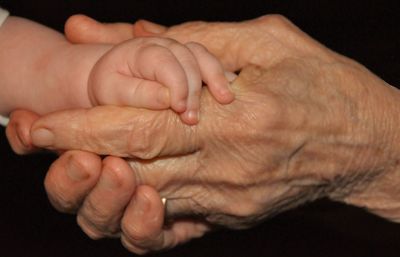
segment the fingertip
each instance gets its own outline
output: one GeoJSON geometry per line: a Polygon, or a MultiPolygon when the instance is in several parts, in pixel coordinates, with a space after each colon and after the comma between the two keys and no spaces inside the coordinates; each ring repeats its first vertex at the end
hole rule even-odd
{"type": "Polygon", "coordinates": [[[67,20],[65,24],[65,27],[73,26],[72,27],[79,25],[82,25],[82,23],[91,22],[97,23],[97,21],[93,19],[86,15],[82,14],[73,14],[75,15],[71,15],[67,20]]]}
{"type": "Polygon", "coordinates": [[[210,82],[213,84],[208,86],[212,94],[217,101],[222,104],[227,104],[231,103],[234,99],[234,95],[232,91],[230,89],[230,83],[229,83],[227,78],[225,77],[221,77],[221,78],[214,80],[216,81],[210,82]]]}
{"type": "Polygon", "coordinates": [[[228,89],[226,88],[220,89],[218,99],[219,103],[224,104],[228,104],[232,102],[235,98],[234,94],[228,89]]]}
{"type": "Polygon", "coordinates": [[[29,127],[18,124],[16,127],[17,134],[19,141],[20,139],[21,144],[25,149],[27,151],[31,150],[34,148],[32,144],[30,136],[30,132],[29,127]]]}
{"type": "Polygon", "coordinates": [[[71,182],[83,182],[87,180],[97,180],[100,175],[101,165],[101,161],[100,157],[95,154],[87,152],[81,151],[70,151],[65,154],[68,156],[67,159],[66,173],[68,176],[71,182]]]}
{"type": "Polygon", "coordinates": [[[132,175],[132,170],[126,161],[118,157],[111,156],[107,156],[103,161],[103,167],[102,172],[101,179],[100,183],[102,183],[104,187],[111,189],[121,188],[125,188],[127,187],[131,188],[135,186],[135,176],[132,175]]]}
{"type": "Polygon", "coordinates": [[[138,20],[134,25],[134,35],[137,36],[152,36],[163,33],[168,29],[166,27],[146,20],[138,20]]]}
{"type": "Polygon", "coordinates": [[[88,152],[74,151],[69,151],[60,156],[50,167],[45,179],[44,185],[50,201],[56,209],[62,212],[71,213],[76,211],[87,194],[95,185],[101,172],[101,159],[96,155],[88,152]]]}
{"type": "Polygon", "coordinates": [[[96,43],[115,44],[124,41],[133,37],[133,25],[126,23],[112,23],[108,24],[99,22],[85,15],[78,14],[70,17],[66,22],[64,28],[65,34],[68,40],[73,43],[79,43],[83,44],[92,43],[96,43]]]}
{"type": "Polygon", "coordinates": [[[230,84],[234,82],[238,76],[234,73],[233,72],[225,71],[225,78],[226,78],[228,82],[223,90],[223,92],[221,92],[222,104],[228,104],[234,101],[235,97],[234,93],[230,90],[230,84]]]}
{"type": "Polygon", "coordinates": [[[176,102],[174,101],[171,103],[171,107],[175,112],[180,113],[184,113],[186,111],[187,107],[187,105],[186,100],[178,100],[176,102]]]}
{"type": "Polygon", "coordinates": [[[188,88],[189,86],[186,81],[184,83],[178,84],[180,85],[184,85],[180,88],[174,88],[170,87],[171,92],[170,93],[171,109],[175,111],[176,113],[181,114],[187,111],[188,109],[188,99],[189,95],[188,88]]]}
{"type": "Polygon", "coordinates": [[[20,154],[20,155],[28,153],[32,150],[32,146],[28,141],[24,134],[25,134],[22,130],[20,125],[15,123],[10,122],[7,127],[6,130],[6,135],[10,145],[13,150],[16,154],[20,154]]]}
{"type": "Polygon", "coordinates": [[[186,44],[186,45],[192,52],[196,57],[200,68],[203,81],[206,83],[212,95],[218,102],[222,104],[226,104],[232,102],[234,97],[232,93],[229,89],[229,81],[235,78],[231,73],[225,73],[222,65],[217,58],[208,51],[204,46],[197,43],[191,42],[186,44]]]}
{"type": "Polygon", "coordinates": [[[197,110],[189,110],[191,111],[187,111],[181,114],[180,117],[183,123],[184,123],[191,126],[194,125],[198,124],[198,123],[200,120],[200,112],[197,110]]]}
{"type": "Polygon", "coordinates": [[[10,115],[10,121],[6,129],[6,135],[12,148],[15,153],[20,154],[24,154],[31,153],[37,150],[32,144],[30,133],[30,129],[34,121],[39,117],[36,114],[26,111],[19,110],[14,112],[10,115]]]}
{"type": "Polygon", "coordinates": [[[161,233],[164,219],[164,207],[157,191],[151,187],[146,185],[141,185],[136,188],[134,197],[126,210],[121,222],[122,226],[121,227],[123,234],[125,234],[131,243],[138,246],[143,246],[147,244],[151,238],[155,237],[161,233]]]}
{"type": "Polygon", "coordinates": [[[85,15],[81,14],[76,14],[71,16],[67,19],[67,20],[64,26],[64,30],[65,34],[70,42],[75,43],[89,43],[91,42],[87,36],[88,32],[89,34],[95,25],[96,26],[98,23],[97,21],[85,15]]]}

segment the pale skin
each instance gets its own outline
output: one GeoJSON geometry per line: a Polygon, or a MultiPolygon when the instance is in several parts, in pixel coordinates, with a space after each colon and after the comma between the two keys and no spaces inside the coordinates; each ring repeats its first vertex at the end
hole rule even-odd
{"type": "MultiPolygon", "coordinates": [[[[242,70],[232,86],[237,99],[229,105],[219,105],[205,89],[201,101],[202,120],[195,126],[184,126],[173,111],[143,111],[131,108],[101,106],[90,110],[61,111],[39,119],[37,115],[29,112],[16,112],[8,131],[9,136],[23,132],[37,146],[53,149],[80,149],[66,152],[50,167],[45,183],[51,202],[61,211],[77,213],[78,224],[90,237],[120,236],[125,248],[139,254],[168,248],[202,235],[216,225],[238,228],[253,226],[264,219],[303,203],[324,197],[365,208],[378,215],[394,221],[400,220],[399,199],[399,121],[400,93],[356,62],[333,52],[313,40],[282,16],[267,16],[239,23],[214,23],[192,22],[168,28],[142,21],[132,25],[117,24],[119,31],[115,31],[112,24],[102,25],[79,15],[70,20],[69,37],[74,41],[84,42],[121,40],[137,35],[156,33],[183,42],[194,41],[203,44],[220,59],[225,69],[232,71],[242,70]],[[37,138],[34,133],[45,128],[53,134],[50,139],[37,138]],[[102,160],[94,153],[114,155],[102,160]],[[83,33],[74,23],[83,25],[89,32],[83,33]],[[171,220],[168,226],[163,226],[164,215],[171,220]],[[169,198],[165,208],[162,204],[160,197],[169,198]],[[197,219],[188,219],[194,213],[197,219]],[[104,117],[108,117],[108,123],[103,122],[104,117]],[[67,126],[62,121],[71,120],[67,126]]],[[[22,152],[33,150],[31,145],[20,147],[17,137],[10,136],[11,143],[22,152]]]]}
{"type": "Polygon", "coordinates": [[[2,80],[0,95],[0,114],[7,115],[15,109],[28,109],[40,114],[69,108],[90,107],[107,104],[153,109],[172,109],[179,114],[183,122],[192,125],[199,121],[199,107],[202,82],[206,83],[218,102],[225,104],[233,101],[233,95],[228,88],[229,84],[221,64],[207,49],[198,43],[190,42],[182,44],[172,39],[152,37],[131,39],[116,45],[103,43],[89,44],[72,44],[61,34],[37,23],[18,17],[9,17],[0,28],[0,76],[2,80]]]}

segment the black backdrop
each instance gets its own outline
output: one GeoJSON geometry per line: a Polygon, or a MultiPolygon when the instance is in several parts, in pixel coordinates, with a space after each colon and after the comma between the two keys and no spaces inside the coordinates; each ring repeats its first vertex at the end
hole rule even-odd
{"type": "MultiPolygon", "coordinates": [[[[0,0],[0,5],[10,10],[12,14],[25,17],[45,24],[60,31],[67,17],[76,13],[84,13],[103,21],[133,21],[143,18],[170,25],[190,20],[223,20],[230,21],[247,19],[270,13],[279,13],[286,16],[308,33],[329,47],[361,62],[393,86],[400,85],[400,2],[384,0],[378,1],[341,1],[294,0],[290,1],[244,0],[240,1],[216,0],[190,1],[118,0],[108,1],[38,0],[34,1],[0,0]]],[[[280,215],[252,229],[243,231],[220,231],[156,256],[185,256],[190,257],[225,256],[229,257],[260,256],[295,257],[332,256],[400,256],[400,226],[371,215],[362,210],[323,200],[280,215]]],[[[0,129],[0,256],[9,257],[71,257],[90,256],[103,257],[132,255],[123,249],[117,240],[92,241],[83,234],[75,223],[75,217],[58,213],[48,204],[42,184],[46,169],[56,156],[45,154],[24,157],[15,156],[11,151],[4,136],[4,129],[0,129]]]]}

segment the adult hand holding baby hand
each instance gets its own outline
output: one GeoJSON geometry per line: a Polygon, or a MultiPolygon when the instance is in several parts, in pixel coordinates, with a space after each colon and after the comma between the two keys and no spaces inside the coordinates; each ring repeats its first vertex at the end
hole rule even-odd
{"type": "MultiPolygon", "coordinates": [[[[167,248],[201,235],[210,228],[210,224],[239,228],[251,226],[266,218],[303,203],[325,196],[367,208],[387,218],[398,219],[399,213],[391,206],[398,201],[394,184],[399,149],[393,143],[397,137],[397,109],[399,93],[360,65],[327,49],[310,38],[281,16],[266,16],[241,23],[188,23],[169,28],[161,34],[183,42],[194,41],[203,44],[220,59],[226,69],[231,71],[242,70],[232,86],[237,98],[231,105],[220,106],[204,89],[201,105],[202,121],[193,128],[182,124],[174,112],[168,111],[151,111],[128,108],[102,106],[91,109],[58,112],[39,119],[32,127],[33,142],[38,146],[53,149],[76,149],[128,158],[128,162],[116,157],[108,157],[102,161],[95,154],[79,151],[66,152],[51,167],[46,180],[46,188],[54,205],[64,211],[78,211],[78,222],[89,235],[95,238],[120,234],[124,245],[133,252],[139,253],[167,248]],[[72,180],[67,176],[72,171],[85,174],[84,179],[72,180]],[[50,131],[52,136],[46,138],[35,137],[39,129],[50,131]],[[163,227],[164,214],[171,219],[169,226],[163,227]],[[159,196],[168,199],[165,212],[159,196]]],[[[125,29],[140,34],[148,24],[142,21],[125,29]]]]}

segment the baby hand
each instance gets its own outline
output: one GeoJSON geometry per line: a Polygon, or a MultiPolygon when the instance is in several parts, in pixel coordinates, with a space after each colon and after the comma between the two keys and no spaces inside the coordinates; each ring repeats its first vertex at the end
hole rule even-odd
{"type": "Polygon", "coordinates": [[[200,100],[202,81],[207,84],[212,95],[220,104],[227,104],[234,100],[234,96],[229,89],[229,83],[226,77],[222,66],[216,57],[211,54],[206,48],[199,44],[191,42],[192,43],[183,44],[171,39],[151,37],[132,39],[116,46],[99,59],[93,68],[89,78],[88,87],[89,97],[94,105],[114,104],[159,110],[169,108],[180,114],[182,120],[187,124],[192,125],[197,123],[199,119],[200,100]]]}

